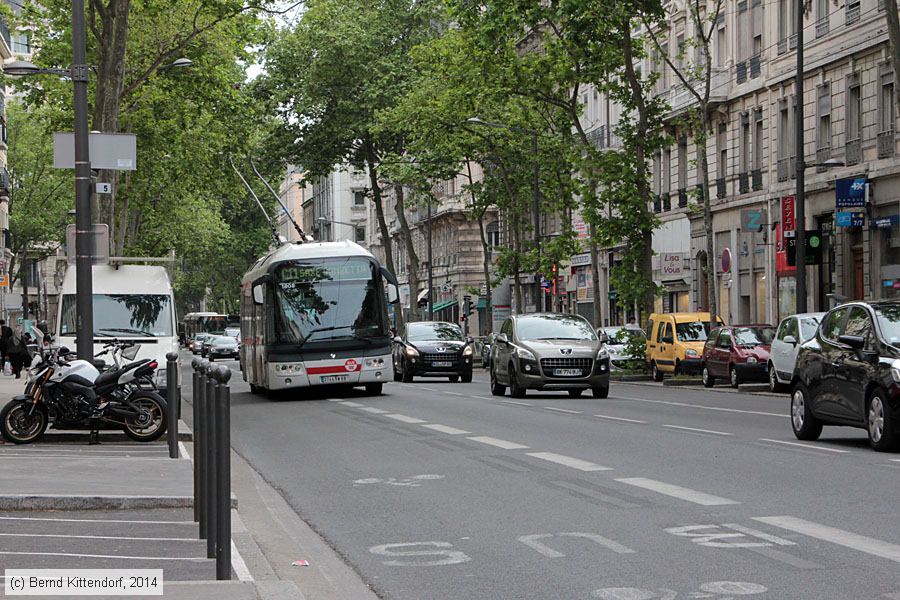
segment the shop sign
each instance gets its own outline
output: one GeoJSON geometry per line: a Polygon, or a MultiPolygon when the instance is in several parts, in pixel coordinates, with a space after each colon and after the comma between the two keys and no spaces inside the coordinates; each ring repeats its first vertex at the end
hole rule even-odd
{"type": "Polygon", "coordinates": [[[836,203],[836,208],[853,208],[864,207],[866,202],[866,181],[865,177],[837,179],[835,183],[836,203]]]}
{"type": "Polygon", "coordinates": [[[900,289],[900,280],[895,280],[893,283],[893,288],[896,289],[900,289]]]}
{"type": "Polygon", "coordinates": [[[793,237],[796,228],[795,209],[795,196],[786,196],[782,198],[782,225],[781,227],[784,238],[793,237]]]}
{"type": "Polygon", "coordinates": [[[589,237],[589,230],[588,226],[582,218],[578,216],[573,216],[572,221],[572,228],[576,233],[576,238],[583,239],[589,237]]]}
{"type": "Polygon", "coordinates": [[[750,232],[760,232],[765,221],[765,216],[762,209],[743,209],[741,212],[741,227],[743,231],[750,232]]]}
{"type": "Polygon", "coordinates": [[[895,281],[896,280],[889,279],[885,279],[887,280],[883,280],[882,284],[884,288],[893,288],[895,281]]]}
{"type": "Polygon", "coordinates": [[[571,266],[582,266],[591,264],[591,257],[590,253],[584,253],[582,254],[574,255],[570,261],[571,266]]]}
{"type": "MultiPolygon", "coordinates": [[[[817,265],[822,264],[823,252],[823,243],[821,230],[807,230],[805,236],[805,263],[808,265],[817,265]]],[[[796,238],[792,238],[786,241],[786,250],[787,266],[796,266],[796,238]]]]}
{"type": "Polygon", "coordinates": [[[860,227],[864,225],[865,219],[865,212],[839,211],[835,213],[835,223],[836,227],[860,227]]]}
{"type": "Polygon", "coordinates": [[[872,220],[870,224],[872,228],[889,229],[900,224],[900,215],[890,215],[892,216],[876,218],[872,220]]]}
{"type": "Polygon", "coordinates": [[[683,277],[684,262],[687,256],[683,253],[662,253],[660,256],[660,271],[662,279],[679,279],[683,277]]]}

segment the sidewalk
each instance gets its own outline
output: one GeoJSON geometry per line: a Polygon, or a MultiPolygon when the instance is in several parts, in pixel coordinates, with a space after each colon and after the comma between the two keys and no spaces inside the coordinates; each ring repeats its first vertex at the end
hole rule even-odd
{"type": "MultiPolygon", "coordinates": [[[[128,441],[118,432],[101,433],[101,445],[88,445],[88,432],[48,433],[42,442],[30,445],[0,445],[0,571],[7,568],[160,568],[164,570],[164,598],[175,600],[296,600],[304,598],[293,583],[276,580],[255,581],[242,558],[243,548],[254,554],[254,567],[266,567],[237,513],[232,509],[233,536],[233,582],[215,582],[215,560],[206,558],[206,542],[198,538],[198,526],[193,521],[193,475],[188,442],[180,443],[181,459],[169,459],[165,439],[147,445],[128,441]]],[[[0,405],[23,390],[25,381],[0,375],[0,405]]]]}

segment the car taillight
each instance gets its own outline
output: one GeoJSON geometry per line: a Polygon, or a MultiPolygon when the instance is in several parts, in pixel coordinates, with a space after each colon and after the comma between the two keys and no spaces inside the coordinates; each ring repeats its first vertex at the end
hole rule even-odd
{"type": "Polygon", "coordinates": [[[153,361],[149,363],[148,366],[150,369],[155,369],[158,367],[158,363],[155,361],[153,361]]]}

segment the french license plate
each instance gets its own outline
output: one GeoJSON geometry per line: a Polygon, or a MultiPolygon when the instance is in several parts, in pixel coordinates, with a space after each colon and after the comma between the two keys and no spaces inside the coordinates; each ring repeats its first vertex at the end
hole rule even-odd
{"type": "Polygon", "coordinates": [[[320,376],[320,383],[335,383],[344,382],[348,381],[349,377],[348,375],[335,375],[331,376],[320,376]]]}
{"type": "Polygon", "coordinates": [[[580,369],[560,369],[558,368],[553,371],[554,376],[580,376],[582,373],[580,369]]]}
{"type": "Polygon", "coordinates": [[[438,368],[441,367],[450,367],[454,364],[453,363],[449,361],[440,361],[436,362],[432,362],[432,367],[438,368]]]}

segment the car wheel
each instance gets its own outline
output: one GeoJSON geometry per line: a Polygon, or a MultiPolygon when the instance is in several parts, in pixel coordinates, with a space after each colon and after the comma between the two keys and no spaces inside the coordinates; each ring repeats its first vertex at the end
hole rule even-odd
{"type": "Polygon", "coordinates": [[[504,396],[506,390],[506,386],[500,385],[497,381],[496,377],[493,367],[490,370],[490,382],[492,395],[499,396],[504,396]]]}
{"type": "Polygon", "coordinates": [[[884,400],[885,394],[881,389],[876,389],[871,394],[867,404],[867,429],[871,446],[875,451],[896,451],[900,446],[900,438],[894,433],[895,429],[892,415],[884,400]]]}
{"type": "Polygon", "coordinates": [[[653,381],[658,382],[663,381],[663,374],[658,368],[657,364],[654,361],[651,366],[652,376],[653,381]]]}
{"type": "Polygon", "coordinates": [[[785,386],[778,380],[774,365],[770,362],[768,366],[769,386],[770,392],[776,393],[785,391],[785,386]]]}
{"type": "Polygon", "coordinates": [[[815,418],[811,412],[809,394],[806,386],[799,382],[795,384],[791,394],[791,422],[793,431],[797,439],[811,441],[818,439],[821,434],[822,428],[822,423],[815,418]]]}
{"type": "Polygon", "coordinates": [[[582,389],[569,389],[568,391],[568,395],[573,398],[578,398],[582,396],[584,390],[582,389]]]}
{"type": "Polygon", "coordinates": [[[509,369],[509,381],[510,395],[515,398],[524,398],[526,394],[526,389],[520,386],[516,374],[514,365],[510,362],[509,369]]]}
{"type": "Polygon", "coordinates": [[[366,392],[371,395],[381,395],[383,387],[383,384],[379,382],[380,383],[367,383],[364,387],[366,392]]]}
{"type": "Polygon", "coordinates": [[[709,371],[708,366],[704,363],[702,367],[702,382],[705,387],[710,388],[715,385],[715,378],[710,375],[709,371]]]}
{"type": "Polygon", "coordinates": [[[609,384],[607,383],[606,385],[593,387],[592,392],[593,397],[599,399],[604,399],[608,397],[609,393],[609,384]]]}
{"type": "Polygon", "coordinates": [[[453,383],[455,383],[459,381],[459,375],[452,375],[450,376],[449,377],[449,381],[453,383]]]}
{"type": "Polygon", "coordinates": [[[470,383],[472,382],[473,374],[470,372],[466,373],[461,374],[461,381],[464,383],[470,383]]]}
{"type": "Polygon", "coordinates": [[[731,387],[737,389],[741,382],[740,376],[737,371],[734,365],[732,365],[729,370],[729,375],[730,383],[731,387]]]}

